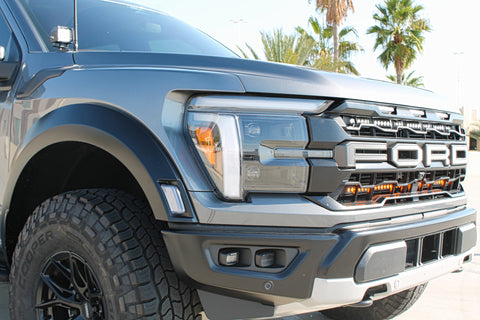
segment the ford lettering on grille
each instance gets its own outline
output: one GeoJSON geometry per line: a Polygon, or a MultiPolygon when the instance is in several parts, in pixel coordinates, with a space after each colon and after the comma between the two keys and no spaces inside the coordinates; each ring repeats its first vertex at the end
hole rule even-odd
{"type": "Polygon", "coordinates": [[[393,145],[389,147],[387,143],[367,142],[359,142],[348,142],[335,147],[335,159],[339,167],[354,167],[358,163],[366,163],[389,162],[397,167],[416,167],[421,164],[425,167],[431,167],[433,162],[439,162],[446,166],[466,165],[467,161],[467,155],[468,147],[464,144],[424,144],[423,148],[417,144],[399,143],[393,145]]]}

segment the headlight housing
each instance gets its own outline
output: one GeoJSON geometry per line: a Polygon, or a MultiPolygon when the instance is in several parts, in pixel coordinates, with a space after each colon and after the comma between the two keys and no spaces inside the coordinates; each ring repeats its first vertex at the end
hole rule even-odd
{"type": "Polygon", "coordinates": [[[306,120],[300,113],[321,113],[328,107],[328,102],[315,100],[252,98],[246,98],[222,96],[193,98],[187,114],[186,127],[196,153],[219,192],[227,200],[242,200],[248,192],[282,192],[303,193],[307,190],[309,170],[305,148],[308,143],[308,133],[306,120]]]}

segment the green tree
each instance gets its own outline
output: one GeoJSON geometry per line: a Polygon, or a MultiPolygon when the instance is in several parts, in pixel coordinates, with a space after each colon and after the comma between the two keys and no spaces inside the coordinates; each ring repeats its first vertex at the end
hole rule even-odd
{"type": "MultiPolygon", "coordinates": [[[[265,56],[268,61],[300,65],[307,65],[307,60],[311,52],[315,45],[315,42],[313,38],[307,34],[294,33],[289,35],[283,33],[282,29],[274,29],[272,33],[261,31],[261,38],[264,49],[265,56]]],[[[248,50],[255,60],[259,60],[259,57],[252,47],[246,44],[248,50]]],[[[249,58],[248,54],[239,47],[238,48],[244,57],[249,58]]]]}
{"type": "Polygon", "coordinates": [[[379,12],[372,15],[377,24],[368,29],[367,34],[376,34],[376,41],[373,49],[376,50],[382,46],[383,52],[377,57],[387,71],[390,64],[393,64],[396,72],[396,82],[402,84],[404,70],[410,67],[416,58],[417,53],[421,53],[423,49],[424,33],[430,31],[431,28],[427,20],[419,17],[419,12],[424,9],[422,5],[415,5],[412,0],[385,0],[384,5],[379,4],[375,6],[379,12]]]}
{"type": "MultiPolygon", "coordinates": [[[[250,53],[253,57],[253,59],[257,60],[261,60],[260,59],[258,55],[254,50],[249,44],[245,43],[246,46],[250,53]]],[[[246,59],[250,59],[249,55],[239,46],[237,44],[237,49],[241,52],[242,56],[246,59]]]]}
{"type": "Polygon", "coordinates": [[[353,4],[351,0],[316,0],[316,7],[317,11],[324,12],[326,13],[326,24],[332,28],[333,36],[333,61],[338,62],[340,58],[339,26],[342,24],[347,15],[349,10],[354,11],[353,4]]]}
{"type": "MultiPolygon", "coordinates": [[[[354,28],[350,27],[343,28],[339,34],[339,60],[334,62],[333,55],[333,28],[322,26],[317,19],[312,17],[308,22],[314,34],[311,34],[301,27],[297,27],[295,34],[285,35],[281,29],[275,29],[272,33],[261,31],[261,37],[264,49],[265,56],[268,61],[285,63],[311,67],[334,72],[354,74],[359,74],[351,60],[352,55],[363,50],[357,42],[348,41],[346,38],[358,37],[358,33],[354,28]]],[[[259,60],[259,56],[250,45],[246,44],[247,52],[238,47],[239,50],[244,57],[259,60]]]]}
{"type": "MultiPolygon", "coordinates": [[[[420,87],[424,87],[423,78],[423,76],[415,77],[413,75],[415,71],[411,71],[405,78],[405,74],[402,75],[402,84],[407,85],[405,86],[420,87]]],[[[388,75],[387,78],[393,82],[397,82],[397,78],[396,75],[388,75]]]]}
{"type": "MultiPolygon", "coordinates": [[[[351,60],[353,54],[364,51],[358,43],[347,40],[347,38],[353,38],[358,39],[358,32],[352,27],[346,27],[340,30],[338,40],[338,60],[335,61],[334,56],[334,48],[333,39],[334,33],[332,28],[320,24],[317,18],[310,17],[309,24],[314,33],[313,37],[316,42],[314,49],[313,49],[309,58],[310,66],[329,71],[359,75],[359,74],[351,60]]],[[[306,31],[298,26],[296,31],[302,34],[306,33],[306,31]]]]}

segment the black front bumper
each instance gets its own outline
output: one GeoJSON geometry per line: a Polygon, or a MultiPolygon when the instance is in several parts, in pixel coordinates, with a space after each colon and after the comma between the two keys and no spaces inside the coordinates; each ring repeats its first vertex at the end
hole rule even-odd
{"type": "MultiPolygon", "coordinates": [[[[355,278],[359,263],[368,249],[380,244],[400,242],[411,243],[419,243],[417,248],[410,248],[409,261],[404,261],[405,265],[397,266],[396,270],[418,267],[426,263],[435,263],[445,258],[440,251],[437,255],[431,256],[428,261],[422,258],[422,249],[423,239],[440,239],[437,246],[441,248],[446,235],[450,236],[447,255],[459,255],[473,248],[477,239],[475,229],[467,235],[458,230],[460,226],[476,225],[476,211],[470,208],[460,207],[436,216],[418,214],[405,218],[359,224],[343,225],[328,229],[267,228],[263,227],[233,227],[198,225],[186,227],[185,225],[172,225],[170,230],[162,232],[173,264],[178,274],[191,285],[199,289],[221,295],[260,302],[265,305],[275,306],[298,300],[308,299],[312,294],[315,279],[336,279],[355,278]],[[254,259],[246,260],[252,262],[238,266],[223,266],[219,263],[218,252],[224,248],[236,248],[254,257],[257,252],[267,249],[285,251],[292,259],[287,259],[285,265],[262,269],[255,265],[254,259]],[[409,265],[412,259],[411,253],[417,251],[416,263],[409,265]]],[[[382,276],[392,276],[388,272],[382,276]]],[[[430,250],[430,255],[436,250],[430,250]]]]}

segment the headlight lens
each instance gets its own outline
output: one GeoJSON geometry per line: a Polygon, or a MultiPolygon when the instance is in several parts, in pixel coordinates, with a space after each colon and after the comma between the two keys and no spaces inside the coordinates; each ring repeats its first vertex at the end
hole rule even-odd
{"type": "Polygon", "coordinates": [[[243,196],[241,176],[241,148],[240,139],[237,128],[237,119],[234,115],[193,112],[188,114],[188,130],[196,148],[197,152],[201,159],[211,178],[224,197],[230,199],[241,199],[243,196]]]}
{"type": "Polygon", "coordinates": [[[187,128],[196,150],[196,152],[218,190],[226,199],[241,200],[249,192],[306,192],[307,188],[309,167],[305,158],[285,151],[304,149],[308,142],[308,134],[305,117],[295,115],[274,115],[239,113],[220,113],[189,111],[187,118],[187,128]]]}

